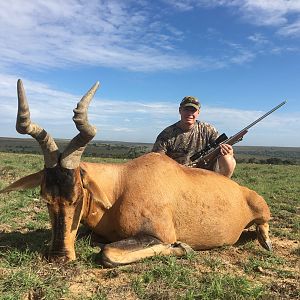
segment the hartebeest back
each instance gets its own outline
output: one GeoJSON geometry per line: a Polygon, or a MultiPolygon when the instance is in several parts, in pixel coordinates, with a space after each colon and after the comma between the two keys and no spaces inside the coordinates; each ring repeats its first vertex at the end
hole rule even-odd
{"type": "Polygon", "coordinates": [[[147,154],[123,164],[103,164],[80,162],[82,154],[87,144],[96,135],[96,129],[89,124],[87,114],[88,106],[99,85],[97,82],[77,105],[73,119],[79,132],[61,154],[53,139],[44,129],[31,122],[29,109],[22,83],[19,79],[18,84],[18,95],[19,105],[16,128],[18,132],[30,135],[38,141],[43,151],[45,166],[43,170],[20,179],[1,191],[4,192],[41,186],[41,198],[46,201],[52,225],[52,237],[49,255],[53,258],[61,258],[67,261],[75,259],[74,244],[80,221],[90,227],[94,232],[110,241],[102,250],[102,262],[107,266],[129,263],[140,259],[158,254],[165,255],[183,255],[192,249],[207,249],[235,243],[244,229],[255,223],[260,244],[266,249],[271,250],[271,244],[268,234],[268,222],[270,218],[270,211],[264,199],[255,192],[239,185],[230,179],[211,171],[189,168],[181,165],[164,155],[156,153],[147,154]]]}

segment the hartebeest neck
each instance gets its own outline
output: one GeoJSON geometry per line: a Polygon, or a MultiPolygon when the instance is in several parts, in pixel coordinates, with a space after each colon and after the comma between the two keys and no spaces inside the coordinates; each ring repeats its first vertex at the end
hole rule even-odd
{"type": "Polygon", "coordinates": [[[80,166],[88,175],[90,179],[94,181],[98,188],[105,194],[107,198],[111,203],[113,205],[123,192],[123,183],[122,185],[123,177],[123,171],[126,167],[125,168],[126,164],[103,164],[82,162],[80,166]]]}
{"type": "Polygon", "coordinates": [[[83,174],[84,179],[83,180],[85,188],[84,203],[84,209],[82,217],[82,221],[92,228],[96,227],[105,213],[110,211],[115,203],[121,196],[123,192],[123,178],[122,180],[124,165],[122,164],[118,165],[108,164],[104,164],[82,163],[81,165],[84,175],[83,174]]]}

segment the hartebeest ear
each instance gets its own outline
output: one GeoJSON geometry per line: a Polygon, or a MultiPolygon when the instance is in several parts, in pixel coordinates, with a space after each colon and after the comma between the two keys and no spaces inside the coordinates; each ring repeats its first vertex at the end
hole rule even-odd
{"type": "Polygon", "coordinates": [[[111,203],[108,199],[106,195],[97,183],[82,169],[81,170],[81,174],[83,183],[83,187],[87,189],[91,194],[94,200],[104,208],[107,209],[111,208],[112,204],[111,203]]]}
{"type": "Polygon", "coordinates": [[[43,178],[44,170],[39,171],[39,172],[31,174],[20,179],[16,181],[10,185],[0,191],[0,193],[11,192],[11,191],[22,190],[30,189],[39,186],[41,183],[43,178]]]}

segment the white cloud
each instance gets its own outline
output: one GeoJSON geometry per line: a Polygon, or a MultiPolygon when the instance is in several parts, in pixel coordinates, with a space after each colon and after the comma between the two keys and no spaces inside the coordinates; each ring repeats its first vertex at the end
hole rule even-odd
{"type": "Polygon", "coordinates": [[[122,132],[134,132],[137,131],[132,128],[120,127],[118,127],[120,128],[117,127],[112,129],[113,131],[122,132]]]}
{"type": "Polygon", "coordinates": [[[300,16],[294,23],[284,26],[278,30],[278,33],[283,36],[299,36],[300,38],[300,16]]]}
{"type": "Polygon", "coordinates": [[[278,33],[287,36],[300,36],[300,28],[299,24],[300,10],[300,0],[224,0],[180,0],[176,1],[168,0],[163,0],[168,4],[179,10],[185,11],[194,9],[198,7],[205,8],[223,7],[230,8],[230,12],[240,16],[246,22],[260,26],[270,26],[278,28],[278,33]]]}
{"type": "Polygon", "coordinates": [[[195,62],[193,58],[174,52],[173,42],[181,38],[181,31],[167,24],[163,24],[157,19],[152,20],[145,5],[135,2],[136,6],[132,6],[130,1],[95,1],[83,2],[72,0],[67,0],[62,2],[37,0],[30,1],[24,5],[22,0],[0,1],[0,39],[6,43],[1,43],[0,48],[1,56],[0,60],[2,67],[8,68],[16,62],[25,65],[37,68],[64,67],[70,64],[89,64],[144,71],[143,70],[178,69],[192,66],[195,62]]]}
{"type": "Polygon", "coordinates": [[[253,34],[249,36],[248,35],[248,40],[249,40],[259,45],[265,46],[266,45],[270,43],[270,42],[263,34],[259,33],[255,33],[253,34]]]}
{"type": "MultiPolygon", "coordinates": [[[[76,0],[54,1],[33,0],[26,2],[26,7],[21,0],[0,1],[0,39],[6,43],[0,43],[0,71],[7,72],[25,67],[32,70],[41,70],[51,68],[67,68],[82,65],[109,67],[134,71],[148,71],[175,70],[196,68],[205,70],[220,69],[232,64],[248,63],[255,57],[256,53],[254,49],[248,49],[242,53],[237,49],[224,56],[220,53],[215,56],[211,55],[203,55],[201,51],[197,55],[191,55],[180,48],[186,37],[189,33],[180,28],[180,24],[170,25],[156,7],[145,1],[138,1],[96,0],[85,2],[76,0]]],[[[296,36],[300,30],[297,22],[291,23],[288,18],[289,13],[299,13],[298,6],[277,0],[273,3],[265,1],[191,1],[164,1],[182,10],[186,10],[199,6],[210,8],[217,6],[236,8],[245,20],[259,24],[257,20],[263,20],[271,25],[282,24],[278,31],[282,35],[287,36],[291,35],[296,36]],[[270,19],[269,15],[277,20],[270,19]]],[[[252,41],[258,41],[259,35],[252,36],[252,41]]]]}
{"type": "MultiPolygon", "coordinates": [[[[101,95],[96,94],[89,108],[89,121],[99,129],[95,139],[102,140],[114,140],[138,142],[153,142],[160,131],[178,120],[178,104],[171,101],[145,103],[144,101],[124,101],[116,99],[101,99],[101,95]]],[[[76,104],[90,87],[80,95],[75,95],[52,89],[50,86],[37,82],[25,79],[23,82],[29,103],[32,121],[37,123],[45,129],[55,138],[71,138],[76,135],[77,131],[72,121],[73,112],[72,111],[76,104]]],[[[299,140],[295,139],[295,133],[300,131],[300,112],[288,113],[282,111],[273,114],[250,130],[245,139],[245,144],[255,145],[299,146],[299,140]],[[271,140],[266,143],[266,136],[271,140]]],[[[204,102],[200,119],[213,124],[219,129],[220,133],[225,132],[228,136],[233,134],[245,127],[266,112],[207,106],[204,102]]],[[[0,106],[0,136],[23,137],[15,131],[15,121],[17,108],[16,77],[12,75],[0,74],[0,83],[1,99],[0,106]]]]}
{"type": "Polygon", "coordinates": [[[246,50],[244,50],[239,54],[234,57],[233,56],[230,60],[231,63],[238,64],[243,64],[247,62],[251,61],[255,58],[255,54],[253,52],[246,50]]]}
{"type": "Polygon", "coordinates": [[[277,31],[277,33],[286,36],[300,36],[299,18],[300,14],[300,0],[294,0],[293,1],[287,0],[275,0],[271,1],[267,0],[239,0],[235,1],[226,1],[225,5],[229,6],[233,6],[237,8],[243,19],[248,22],[260,26],[269,26],[274,27],[277,31]]]}

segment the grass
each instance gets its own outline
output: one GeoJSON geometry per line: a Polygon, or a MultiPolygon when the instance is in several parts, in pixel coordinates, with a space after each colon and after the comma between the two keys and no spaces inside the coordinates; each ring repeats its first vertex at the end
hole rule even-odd
{"type": "Polygon", "coordinates": [[[271,208],[273,218],[272,223],[272,234],[279,237],[283,237],[296,240],[300,240],[300,219],[299,215],[300,183],[300,175],[299,166],[291,165],[292,166],[265,165],[248,164],[239,166],[234,175],[233,179],[239,183],[255,190],[264,197],[271,208]]]}
{"type": "Polygon", "coordinates": [[[224,274],[217,272],[214,265],[211,271],[201,273],[194,270],[189,263],[178,263],[178,259],[174,257],[168,257],[166,258],[160,258],[156,261],[150,261],[148,264],[148,270],[134,280],[133,287],[136,293],[140,299],[256,299],[265,293],[264,289],[261,284],[257,284],[239,276],[228,274],[224,274]]]}
{"type": "MultiPolygon", "coordinates": [[[[237,182],[255,190],[265,198],[270,207],[273,218],[269,225],[274,248],[274,252],[270,253],[261,248],[257,241],[252,238],[253,231],[244,234],[247,238],[236,245],[205,251],[198,251],[183,258],[167,257],[155,257],[130,265],[107,270],[98,264],[99,245],[95,244],[93,235],[82,226],[76,244],[77,261],[64,265],[48,262],[46,256],[51,234],[49,221],[46,205],[40,201],[38,189],[0,195],[0,299],[128,299],[299,299],[299,272],[297,265],[300,256],[299,239],[299,207],[300,165],[269,165],[239,164],[233,178],[237,182]]],[[[16,179],[43,168],[42,156],[0,153],[0,189],[16,179]]],[[[85,158],[90,161],[100,161],[101,159],[85,158]]],[[[107,162],[116,162],[110,158],[107,162]]]]}
{"type": "Polygon", "coordinates": [[[135,278],[133,282],[133,288],[140,299],[227,299],[256,299],[261,298],[266,295],[266,291],[262,284],[253,282],[253,281],[235,274],[229,274],[225,272],[219,272],[219,267],[224,270],[222,261],[216,258],[210,259],[205,259],[202,262],[208,269],[201,272],[195,271],[195,267],[201,262],[196,259],[185,261],[180,260],[174,257],[166,257],[149,260],[145,262],[147,269],[142,275],[135,278]]]}

